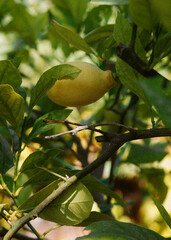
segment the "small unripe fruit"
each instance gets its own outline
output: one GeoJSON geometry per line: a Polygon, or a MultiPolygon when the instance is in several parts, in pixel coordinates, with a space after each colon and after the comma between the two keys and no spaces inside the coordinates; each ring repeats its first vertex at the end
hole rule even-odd
{"type": "Polygon", "coordinates": [[[111,71],[108,70],[104,71],[99,68],[95,65],[89,63],[83,62],[70,62],[72,63],[67,63],[74,66],[80,69],[81,71],[78,76],[74,79],[67,79],[57,80],[56,82],[51,89],[47,91],[47,94],[50,99],[57,104],[65,106],[71,106],[76,107],[85,105],[90,104],[96,101],[102,97],[107,91],[115,85],[115,82],[112,75],[111,71]]]}

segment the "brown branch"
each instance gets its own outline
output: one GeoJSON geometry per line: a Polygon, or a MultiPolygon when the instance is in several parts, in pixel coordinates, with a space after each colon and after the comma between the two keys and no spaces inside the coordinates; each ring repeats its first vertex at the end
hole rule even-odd
{"type": "MultiPolygon", "coordinates": [[[[129,65],[133,68],[143,76],[146,77],[150,77],[161,76],[158,72],[153,69],[152,70],[148,70],[148,64],[145,62],[140,58],[138,56],[135,52],[132,47],[126,45],[120,42],[118,46],[116,48],[117,54],[119,58],[120,58],[129,65]]],[[[162,76],[167,82],[168,80],[162,76]]]]}
{"type": "Polygon", "coordinates": [[[78,181],[82,179],[87,175],[91,173],[98,167],[106,161],[125,143],[132,140],[159,137],[171,136],[171,129],[162,128],[160,129],[138,130],[131,132],[123,134],[116,134],[112,137],[111,137],[110,141],[107,145],[105,151],[94,161],[82,170],[77,173],[65,181],[59,188],[55,190],[43,201],[31,211],[26,215],[16,221],[6,235],[5,234],[4,240],[9,240],[15,235],[18,230],[31,220],[37,217],[42,210],[46,207],[55,199],[60,196],[64,192],[72,185],[78,181]]]}
{"type": "Polygon", "coordinates": [[[96,139],[99,142],[104,142],[102,141],[109,142],[109,141],[115,144],[119,144],[123,142],[124,143],[134,140],[141,139],[151,138],[158,137],[164,137],[171,136],[171,129],[167,128],[151,128],[153,129],[141,130],[135,130],[131,132],[127,133],[124,133],[116,134],[112,136],[112,134],[107,137],[109,138],[105,138],[105,136],[97,136],[96,139]]]}

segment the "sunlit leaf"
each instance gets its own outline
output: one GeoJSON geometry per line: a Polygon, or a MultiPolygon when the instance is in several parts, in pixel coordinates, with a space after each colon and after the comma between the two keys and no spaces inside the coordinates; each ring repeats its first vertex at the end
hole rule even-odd
{"type": "MultiPolygon", "coordinates": [[[[88,217],[90,214],[93,202],[93,199],[90,193],[84,185],[80,183],[77,183],[72,186],[65,192],[59,197],[47,206],[39,215],[39,217],[40,217],[47,220],[55,222],[61,225],[74,225],[78,224],[88,217]]],[[[59,181],[54,181],[54,182],[50,184],[46,187],[42,189],[27,200],[19,207],[22,210],[28,211],[34,208],[35,207],[51,194],[53,191],[59,187],[59,181]]]]}
{"type": "Polygon", "coordinates": [[[1,62],[0,60],[0,84],[7,84],[11,85],[14,89],[16,91],[18,90],[20,86],[22,81],[21,76],[17,68],[13,65],[11,61],[6,60],[2,60],[1,62]]]}
{"type": "Polygon", "coordinates": [[[51,68],[42,74],[40,78],[35,86],[32,91],[31,95],[30,106],[29,105],[30,112],[35,105],[36,105],[39,100],[47,91],[49,89],[53,86],[56,81],[57,80],[61,79],[65,79],[69,78],[71,79],[75,78],[79,74],[81,70],[71,65],[67,64],[60,64],[62,65],[58,65],[51,68]]]}
{"type": "Polygon", "coordinates": [[[76,48],[84,51],[88,53],[93,53],[91,49],[83,38],[82,38],[76,33],[65,27],[53,20],[51,21],[52,25],[59,35],[65,40],[76,48]]]}
{"type": "Polygon", "coordinates": [[[0,109],[1,117],[9,122],[16,130],[19,135],[19,133],[21,128],[21,124],[23,119],[24,109],[24,100],[20,95],[16,93],[10,85],[6,84],[2,84],[1,86],[0,84],[0,109]]]}
{"type": "Polygon", "coordinates": [[[91,224],[85,229],[90,230],[92,231],[89,235],[77,238],[77,240],[84,240],[95,239],[99,240],[106,239],[114,239],[121,238],[129,240],[164,240],[165,238],[161,236],[157,233],[153,231],[143,227],[130,223],[121,222],[114,220],[116,221],[104,221],[96,222],[91,224]]]}
{"type": "Polygon", "coordinates": [[[162,204],[155,198],[152,196],[152,198],[161,215],[170,228],[171,228],[171,218],[169,214],[162,204]]]}

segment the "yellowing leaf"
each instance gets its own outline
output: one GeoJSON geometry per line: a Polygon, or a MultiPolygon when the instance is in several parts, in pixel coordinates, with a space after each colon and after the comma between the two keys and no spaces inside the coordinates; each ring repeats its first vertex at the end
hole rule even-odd
{"type": "Polygon", "coordinates": [[[4,84],[0,85],[0,108],[1,118],[2,118],[8,121],[15,129],[18,135],[21,128],[21,123],[23,119],[24,109],[24,99],[18,94],[17,94],[11,86],[7,84],[4,84]]]}

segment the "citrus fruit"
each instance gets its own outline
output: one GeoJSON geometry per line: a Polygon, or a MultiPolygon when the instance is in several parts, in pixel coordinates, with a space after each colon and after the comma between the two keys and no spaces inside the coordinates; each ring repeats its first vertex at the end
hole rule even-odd
{"type": "Polygon", "coordinates": [[[90,104],[96,101],[102,97],[107,91],[115,85],[115,82],[112,75],[112,72],[109,70],[104,71],[99,68],[95,65],[85,62],[71,62],[67,64],[69,64],[74,66],[80,69],[81,71],[78,76],[74,79],[61,79],[56,81],[56,82],[51,89],[47,91],[47,94],[50,99],[57,104],[65,106],[70,106],[77,107],[90,104]]]}

